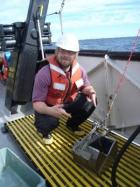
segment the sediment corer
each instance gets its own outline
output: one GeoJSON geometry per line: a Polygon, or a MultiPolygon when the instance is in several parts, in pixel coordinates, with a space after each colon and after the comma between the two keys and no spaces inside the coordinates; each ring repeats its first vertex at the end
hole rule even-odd
{"type": "Polygon", "coordinates": [[[100,175],[103,171],[111,166],[116,156],[117,150],[117,141],[107,136],[106,137],[106,133],[101,133],[97,132],[97,129],[103,126],[103,123],[101,123],[97,122],[95,126],[86,137],[85,137],[81,140],[76,142],[73,147],[73,158],[76,163],[81,166],[83,166],[95,172],[100,175]]]}
{"type": "Polygon", "coordinates": [[[97,129],[102,127],[102,124],[97,121],[94,121],[95,126],[89,133],[84,139],[83,137],[84,143],[84,144],[81,142],[79,142],[80,149],[82,150],[86,149],[85,148],[91,140],[92,138],[92,137],[96,131],[97,129]]]}

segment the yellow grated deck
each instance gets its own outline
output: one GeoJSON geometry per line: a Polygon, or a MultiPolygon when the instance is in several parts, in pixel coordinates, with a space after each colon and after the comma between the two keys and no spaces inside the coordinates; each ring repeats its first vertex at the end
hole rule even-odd
{"type": "MultiPolygon", "coordinates": [[[[17,141],[23,149],[24,151],[36,166],[41,172],[48,183],[53,187],[63,187],[67,186],[72,187],[111,187],[111,168],[107,169],[99,178],[95,173],[88,170],[84,168],[79,167],[73,160],[72,152],[71,151],[74,144],[77,139],[74,135],[70,134],[65,126],[65,120],[61,119],[59,128],[56,129],[53,134],[54,140],[54,144],[45,146],[42,142],[41,138],[38,134],[33,124],[34,122],[34,115],[31,115],[8,123],[7,125],[9,130],[14,136],[17,141]]],[[[117,182],[118,186],[125,187],[136,187],[140,186],[140,147],[133,144],[130,145],[126,153],[123,156],[117,170],[117,182]]],[[[118,147],[121,148],[125,141],[124,139],[116,135],[111,133],[110,136],[115,137],[118,143],[118,147]]],[[[89,121],[82,124],[82,128],[88,133],[91,129],[91,125],[89,121]]]]}

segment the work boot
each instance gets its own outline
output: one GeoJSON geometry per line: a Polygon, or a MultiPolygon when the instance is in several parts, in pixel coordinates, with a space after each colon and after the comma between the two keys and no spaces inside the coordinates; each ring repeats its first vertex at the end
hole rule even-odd
{"type": "Polygon", "coordinates": [[[68,125],[67,127],[71,133],[77,136],[81,136],[85,135],[85,131],[80,128],[79,127],[74,130],[70,127],[68,125]]]}
{"type": "Polygon", "coordinates": [[[43,138],[43,143],[47,145],[49,145],[53,143],[53,138],[51,134],[48,134],[48,136],[43,138]]]}

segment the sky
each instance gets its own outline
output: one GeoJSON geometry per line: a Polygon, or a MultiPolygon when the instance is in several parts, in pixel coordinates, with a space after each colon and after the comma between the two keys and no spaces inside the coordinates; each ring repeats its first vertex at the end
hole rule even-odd
{"type": "MultiPolygon", "coordinates": [[[[140,0],[65,0],[64,5],[62,9],[62,27],[63,33],[73,33],[80,39],[89,39],[104,38],[125,37],[132,36],[136,36],[140,27],[140,0]]],[[[5,0],[1,3],[0,10],[0,24],[10,24],[14,22],[21,21],[26,21],[29,3],[30,0],[5,0]]],[[[61,34],[61,26],[59,16],[59,14],[52,14],[61,10],[62,0],[49,0],[49,3],[47,12],[46,21],[51,23],[52,41],[56,41],[61,34]]]]}

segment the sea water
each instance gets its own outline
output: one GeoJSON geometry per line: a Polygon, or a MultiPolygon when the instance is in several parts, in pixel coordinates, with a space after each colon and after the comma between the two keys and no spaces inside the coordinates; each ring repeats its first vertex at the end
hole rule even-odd
{"type": "MultiPolygon", "coordinates": [[[[134,52],[140,52],[140,38],[139,36],[136,40],[136,37],[121,37],[119,38],[110,38],[94,39],[88,39],[80,40],[80,50],[106,50],[112,52],[110,51],[116,52],[114,51],[125,52],[131,52],[133,47],[134,49],[134,52]],[[134,48],[134,43],[136,45],[134,48]]],[[[55,43],[53,43],[49,46],[46,47],[49,49],[55,49],[55,43]]]]}
{"type": "Polygon", "coordinates": [[[134,44],[136,45],[135,50],[135,52],[140,52],[140,37],[137,38],[137,42],[135,37],[122,37],[118,38],[110,38],[96,39],[80,40],[80,49],[95,50],[99,50],[116,51],[125,51],[129,52],[134,48],[134,44]]]}

